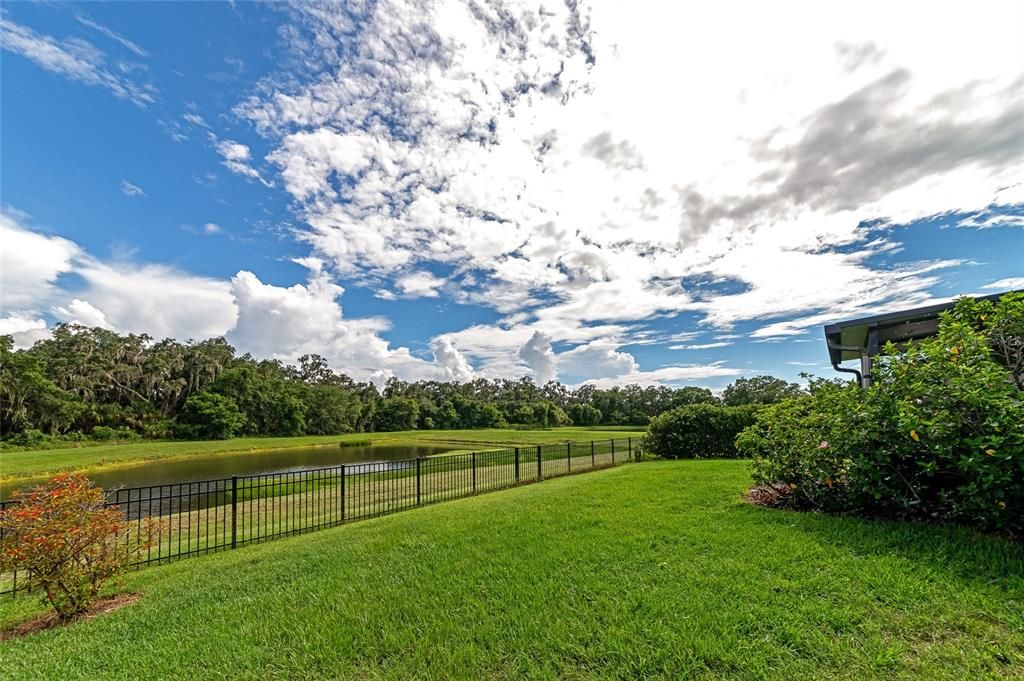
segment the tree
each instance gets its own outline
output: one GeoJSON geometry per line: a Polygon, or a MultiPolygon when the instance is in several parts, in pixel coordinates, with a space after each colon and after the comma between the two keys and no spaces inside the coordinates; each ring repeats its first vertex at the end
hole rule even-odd
{"type": "Polygon", "coordinates": [[[800,396],[805,393],[800,386],[775,377],[763,375],[750,378],[740,378],[725,388],[722,394],[722,402],[728,406],[740,406],[750,404],[773,404],[788,398],[800,396]]]}
{"type": "Polygon", "coordinates": [[[374,430],[379,431],[396,431],[415,430],[419,414],[419,404],[413,399],[408,398],[395,397],[381,400],[378,404],[374,418],[374,430]]]}
{"type": "Polygon", "coordinates": [[[358,395],[352,392],[333,385],[322,383],[308,386],[304,395],[305,413],[305,433],[320,435],[354,432],[357,428],[362,407],[358,395]]]}
{"type": "Polygon", "coordinates": [[[281,376],[283,369],[273,363],[260,363],[255,366],[243,364],[227,370],[209,387],[210,391],[226,396],[233,400],[245,417],[244,434],[284,436],[301,435],[305,428],[305,406],[281,376]]]}
{"type": "Polygon", "coordinates": [[[239,432],[245,424],[245,417],[231,399],[216,393],[204,392],[192,396],[187,400],[178,418],[179,429],[181,434],[188,438],[197,439],[229,439],[239,432]]]}
{"type": "Polygon", "coordinates": [[[589,404],[574,404],[569,409],[568,414],[573,424],[581,426],[591,426],[601,424],[602,415],[601,411],[595,407],[589,404]]]}
{"type": "Polygon", "coordinates": [[[13,340],[10,335],[0,336],[0,432],[8,436],[30,429],[38,429],[50,434],[63,432],[72,426],[83,408],[81,401],[73,394],[63,390],[46,377],[43,365],[37,357],[29,353],[12,352],[13,340]]]}

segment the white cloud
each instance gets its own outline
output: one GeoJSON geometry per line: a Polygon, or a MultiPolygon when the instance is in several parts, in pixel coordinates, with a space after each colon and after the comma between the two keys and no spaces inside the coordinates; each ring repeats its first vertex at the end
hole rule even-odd
{"type": "MultiPolygon", "coordinates": [[[[988,211],[980,211],[970,215],[959,222],[957,226],[963,228],[981,229],[979,230],[998,228],[1024,228],[1024,214],[1005,213],[988,211]]],[[[1018,196],[1018,205],[1024,202],[1024,196],[1018,196]]]]}
{"type": "Polygon", "coordinates": [[[726,347],[732,345],[732,341],[718,341],[716,342],[697,344],[670,345],[668,349],[673,350],[700,350],[726,347]]]}
{"type": "Polygon", "coordinates": [[[636,371],[613,377],[585,381],[585,383],[604,388],[631,384],[648,385],[657,385],[696,381],[710,378],[733,377],[741,375],[742,371],[724,366],[720,362],[707,365],[690,365],[666,367],[648,371],[636,371]]]}
{"type": "Polygon", "coordinates": [[[46,319],[32,311],[47,307],[54,320],[144,334],[157,338],[200,339],[224,335],[242,352],[293,362],[302,354],[317,353],[326,357],[336,369],[361,380],[385,381],[390,375],[409,380],[470,380],[475,375],[470,363],[451,339],[436,339],[431,344],[435,361],[421,360],[404,347],[394,348],[380,335],[391,327],[388,321],[378,317],[346,319],[338,301],[344,289],[332,281],[317,257],[299,258],[294,261],[310,270],[307,283],[284,287],[264,283],[252,272],[240,271],[229,281],[197,276],[167,266],[120,261],[102,262],[65,239],[41,235],[22,226],[11,214],[0,215],[0,238],[4,242],[2,291],[4,295],[0,332],[13,334],[20,348],[49,335],[46,319]],[[82,282],[73,293],[62,288],[57,280],[64,273],[74,273],[82,282]]]}
{"type": "Polygon", "coordinates": [[[5,213],[0,214],[0,241],[4,245],[0,252],[0,308],[7,312],[17,309],[37,310],[45,306],[56,291],[55,285],[59,276],[70,271],[74,259],[82,253],[79,247],[71,241],[55,236],[49,236],[24,228],[12,215],[5,213]]]}
{"type": "Polygon", "coordinates": [[[379,318],[345,319],[337,300],[344,290],[330,281],[328,276],[314,269],[307,284],[282,287],[266,284],[250,272],[241,271],[231,280],[231,292],[238,307],[238,321],[227,337],[242,351],[292,362],[305,353],[319,353],[329,360],[332,366],[360,380],[386,381],[387,377],[395,375],[411,380],[424,379],[442,380],[453,371],[459,373],[460,369],[449,356],[445,367],[415,357],[405,348],[394,349],[378,335],[389,328],[388,321],[379,318]]]}
{"type": "Polygon", "coordinates": [[[422,271],[399,276],[395,281],[395,285],[398,290],[403,296],[412,298],[419,297],[438,297],[439,293],[438,289],[447,281],[445,279],[437,277],[430,272],[422,271]]]}
{"type": "Polygon", "coordinates": [[[257,180],[265,186],[270,187],[274,186],[273,182],[266,180],[256,168],[250,164],[251,154],[248,146],[233,140],[218,140],[213,133],[209,133],[217,152],[222,158],[222,164],[234,173],[257,180]]]}
{"type": "Polygon", "coordinates": [[[121,45],[139,57],[149,57],[148,52],[137,44],[121,34],[103,25],[96,22],[85,15],[80,14],[75,17],[77,21],[86,26],[91,28],[121,45]]]}
{"type": "Polygon", "coordinates": [[[62,321],[89,327],[98,327],[110,329],[112,326],[102,311],[85,301],[75,298],[67,306],[55,306],[53,312],[62,321]]]}
{"type": "Polygon", "coordinates": [[[221,227],[215,223],[207,222],[203,228],[203,232],[208,235],[218,234],[222,231],[221,227]]]}
{"type": "Polygon", "coordinates": [[[453,343],[450,338],[440,337],[433,340],[431,344],[435,362],[445,368],[447,380],[462,382],[472,381],[475,374],[472,367],[466,358],[453,343]]]}
{"type": "Polygon", "coordinates": [[[598,339],[578,346],[568,351],[556,354],[558,374],[595,379],[619,376],[639,372],[639,366],[632,355],[618,350],[619,343],[613,340],[598,339]]]}
{"type": "Polygon", "coordinates": [[[121,75],[116,74],[107,67],[103,52],[87,41],[76,38],[67,38],[61,41],[51,36],[40,34],[29,28],[12,21],[3,13],[0,17],[0,45],[4,49],[29,59],[42,68],[88,85],[104,87],[120,98],[128,100],[141,107],[146,107],[156,101],[157,89],[147,83],[137,83],[121,75]]]}
{"type": "Polygon", "coordinates": [[[15,348],[24,348],[31,347],[36,341],[47,339],[50,335],[45,320],[15,315],[0,319],[0,335],[11,335],[14,343],[15,348]]]}
{"type": "Polygon", "coordinates": [[[555,379],[557,375],[556,369],[557,361],[551,345],[551,337],[537,330],[518,350],[518,356],[530,369],[536,382],[541,385],[555,379]]]}
{"type": "Polygon", "coordinates": [[[992,282],[983,286],[982,288],[988,290],[1004,291],[1015,290],[1024,290],[1024,277],[1011,277],[992,282]]]}
{"type": "Polygon", "coordinates": [[[898,233],[861,225],[881,217],[897,224],[954,210],[967,213],[1012,205],[1024,165],[1024,74],[1012,27],[1024,21],[1021,6],[995,2],[974,13],[935,9],[924,32],[917,11],[880,4],[839,21],[808,4],[783,21],[772,7],[748,6],[741,26],[731,6],[599,4],[587,10],[560,3],[501,7],[385,1],[363,8],[300,8],[290,34],[304,72],[282,74],[236,108],[273,146],[266,159],[279,169],[285,187],[305,216],[304,240],[340,274],[392,280],[377,296],[450,294],[456,301],[486,305],[519,320],[446,333],[484,375],[513,375],[527,367],[538,377],[551,377],[573,362],[571,352],[603,337],[604,344],[581,350],[600,367],[636,361],[618,348],[627,341],[652,342],[638,334],[637,322],[692,311],[711,327],[726,329],[747,320],[764,320],[756,339],[791,337],[828,316],[926,301],[954,260],[888,265],[881,256],[899,251],[898,233]],[[431,263],[452,269],[443,284],[412,285],[431,263]],[[678,25],[704,27],[680,42],[678,25]],[[557,361],[550,343],[570,344],[557,361]],[[586,329],[613,327],[604,337],[586,329]]]}
{"type": "Polygon", "coordinates": [[[74,270],[88,284],[77,296],[103,315],[110,326],[124,332],[145,333],[157,338],[174,337],[181,339],[214,337],[227,333],[235,324],[237,313],[228,282],[193,275],[162,265],[141,265],[121,262],[110,264],[87,258],[74,270]]]}
{"type": "Polygon", "coordinates": [[[145,197],[146,195],[143,189],[125,179],[122,179],[120,185],[120,190],[126,195],[130,197],[145,197]]]}

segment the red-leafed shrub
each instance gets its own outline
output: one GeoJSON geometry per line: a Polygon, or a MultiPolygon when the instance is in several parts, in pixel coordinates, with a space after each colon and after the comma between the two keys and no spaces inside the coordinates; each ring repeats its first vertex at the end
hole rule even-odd
{"type": "Polygon", "coordinates": [[[61,618],[69,618],[87,611],[95,600],[102,585],[127,567],[138,552],[147,548],[155,531],[155,525],[149,521],[141,524],[141,528],[133,527],[116,507],[104,507],[103,492],[82,474],[62,474],[55,477],[47,484],[23,493],[15,493],[16,504],[0,513],[0,528],[4,531],[0,544],[0,568],[26,576],[25,587],[42,589],[47,601],[61,618]]]}

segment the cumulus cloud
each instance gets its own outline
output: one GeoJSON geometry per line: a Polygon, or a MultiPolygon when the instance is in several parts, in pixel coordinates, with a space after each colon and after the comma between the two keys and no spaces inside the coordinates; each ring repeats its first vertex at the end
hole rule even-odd
{"type": "Polygon", "coordinates": [[[952,211],[982,211],[1013,200],[1000,189],[1017,184],[1024,167],[1024,79],[1009,20],[995,26],[983,16],[1021,16],[1020,9],[1004,2],[972,17],[936,11],[924,33],[913,10],[888,8],[884,27],[868,9],[838,26],[816,12],[803,12],[801,22],[783,22],[768,8],[751,8],[749,20],[738,27],[728,7],[660,5],[643,14],[610,3],[583,10],[575,4],[456,5],[387,0],[367,6],[298,8],[288,31],[298,69],[272,78],[235,109],[266,137],[286,189],[306,220],[302,239],[343,275],[393,280],[377,296],[450,294],[458,302],[486,305],[518,321],[447,333],[484,374],[510,375],[525,368],[545,379],[563,370],[549,344],[570,343],[569,353],[598,339],[587,327],[615,326],[602,345],[578,350],[601,368],[636,361],[618,348],[628,341],[645,342],[643,322],[692,311],[708,326],[727,329],[742,321],[764,320],[758,338],[799,335],[826,314],[925,301],[956,260],[879,264],[900,242],[885,226],[952,211]],[[707,27],[680,44],[676,30],[686,23],[707,27]],[[953,35],[972,47],[955,59],[947,48],[953,35]],[[663,86],[665,64],[679,64],[679,82],[663,86]],[[451,271],[443,286],[424,267],[433,263],[451,271]],[[730,282],[727,291],[689,281],[730,282]],[[638,126],[636,102],[643,102],[643,124],[638,126]]]}
{"type": "Polygon", "coordinates": [[[238,306],[238,321],[227,337],[240,349],[261,356],[291,361],[305,353],[320,353],[334,366],[360,380],[380,379],[395,375],[411,380],[428,379],[443,380],[451,371],[461,371],[449,356],[445,358],[447,363],[443,366],[414,357],[407,348],[392,348],[379,334],[391,326],[382,318],[346,319],[337,300],[344,291],[324,273],[313,269],[308,283],[284,287],[266,284],[251,272],[240,272],[231,280],[231,292],[238,306]]]}
{"type": "Polygon", "coordinates": [[[344,289],[333,281],[317,258],[300,258],[295,261],[309,270],[308,282],[286,287],[264,283],[252,272],[240,271],[229,281],[199,276],[161,265],[99,260],[68,240],[41,234],[21,225],[15,216],[4,214],[0,220],[0,238],[3,242],[3,301],[0,334],[12,334],[19,348],[50,335],[44,314],[58,321],[107,328],[123,332],[145,333],[156,338],[200,339],[225,335],[241,352],[292,362],[305,353],[317,353],[326,357],[335,368],[361,380],[383,381],[394,375],[409,380],[470,380],[475,375],[470,363],[451,340],[438,339],[431,343],[434,361],[422,360],[403,347],[394,348],[380,335],[390,329],[390,322],[380,317],[346,319],[339,301],[344,289]],[[60,286],[59,275],[73,272],[80,281],[73,293],[60,286]]]}
{"type": "Polygon", "coordinates": [[[431,342],[431,348],[433,352],[435,362],[445,369],[447,380],[465,382],[472,380],[475,374],[472,367],[466,358],[453,343],[450,338],[438,337],[431,342]]]}
{"type": "Polygon", "coordinates": [[[86,301],[75,298],[67,306],[54,306],[53,313],[62,321],[89,327],[113,328],[103,312],[86,301]]]}
{"type": "Polygon", "coordinates": [[[541,385],[555,379],[557,375],[557,360],[551,345],[551,337],[537,330],[518,350],[518,356],[530,369],[536,382],[541,385]]]}
{"type": "Polygon", "coordinates": [[[12,336],[15,348],[24,348],[31,347],[36,341],[47,339],[50,335],[46,320],[17,315],[0,318],[0,335],[8,335],[12,336]]]}
{"type": "Polygon", "coordinates": [[[46,305],[56,291],[55,285],[59,276],[71,270],[74,259],[81,254],[81,249],[74,243],[60,237],[43,234],[26,228],[11,213],[0,213],[0,239],[3,243],[0,255],[0,307],[5,311],[20,309],[36,310],[46,305]]]}
{"type": "Polygon", "coordinates": [[[401,294],[407,297],[438,297],[439,293],[439,288],[445,283],[445,279],[437,277],[429,272],[424,271],[420,272],[414,272],[398,277],[395,282],[395,286],[401,294]]]}

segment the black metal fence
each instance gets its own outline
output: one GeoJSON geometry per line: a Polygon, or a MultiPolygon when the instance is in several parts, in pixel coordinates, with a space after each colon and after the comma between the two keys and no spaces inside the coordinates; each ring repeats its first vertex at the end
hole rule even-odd
{"type": "MultiPolygon", "coordinates": [[[[301,533],[434,503],[632,461],[637,459],[636,442],[631,438],[518,447],[375,463],[344,464],[316,469],[108,490],[106,505],[120,510],[140,531],[149,518],[157,520],[156,533],[134,560],[133,565],[146,565],[301,533]]],[[[19,590],[17,573],[0,574],[0,594],[19,590]]],[[[0,502],[0,510],[10,507],[15,501],[0,502]]],[[[125,546],[134,553],[137,547],[125,546]]]]}

